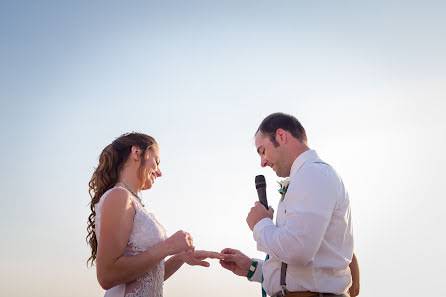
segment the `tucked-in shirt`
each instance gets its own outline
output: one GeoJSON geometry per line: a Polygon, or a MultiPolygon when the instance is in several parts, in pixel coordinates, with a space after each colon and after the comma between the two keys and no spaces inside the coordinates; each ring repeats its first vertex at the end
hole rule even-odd
{"type": "Polygon", "coordinates": [[[353,239],[349,196],[340,177],[332,167],[321,160],[313,149],[300,154],[294,162],[290,171],[290,182],[284,200],[280,202],[276,212],[276,225],[270,218],[264,218],[255,225],[253,232],[254,239],[257,243],[257,250],[269,253],[269,259],[265,262],[260,260],[257,268],[251,280],[260,282],[262,273],[264,277],[263,287],[269,296],[281,290],[280,281],[280,275],[282,262],[287,263],[286,284],[287,291],[307,291],[340,294],[346,292],[351,284],[351,273],[349,267],[353,252],[353,239]]]}

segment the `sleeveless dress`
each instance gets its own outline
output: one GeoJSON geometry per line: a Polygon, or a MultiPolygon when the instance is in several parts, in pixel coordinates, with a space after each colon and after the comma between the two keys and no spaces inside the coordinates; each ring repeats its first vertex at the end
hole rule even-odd
{"type": "MultiPolygon", "coordinates": [[[[124,255],[135,255],[144,251],[150,247],[159,243],[166,239],[166,232],[164,228],[156,219],[153,214],[149,213],[142,205],[134,195],[130,195],[136,212],[134,218],[132,230],[126,247],[124,255]]],[[[121,284],[107,290],[104,297],[162,297],[163,293],[164,269],[164,259],[146,271],[147,273],[133,281],[125,284],[121,284]]],[[[99,242],[99,233],[101,222],[101,210],[103,203],[107,196],[113,189],[120,188],[129,191],[121,187],[114,187],[103,194],[99,201],[95,206],[96,217],[95,220],[95,233],[99,242]]]]}

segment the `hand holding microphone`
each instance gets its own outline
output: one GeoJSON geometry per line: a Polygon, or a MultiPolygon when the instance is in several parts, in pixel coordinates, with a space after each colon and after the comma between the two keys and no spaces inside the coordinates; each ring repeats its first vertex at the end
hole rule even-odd
{"type": "Polygon", "coordinates": [[[266,195],[266,184],[265,179],[263,175],[258,175],[255,179],[256,188],[260,202],[255,202],[254,208],[252,207],[247,217],[246,221],[250,229],[253,230],[255,225],[264,218],[268,218],[273,219],[274,212],[273,208],[268,206],[266,195]]]}

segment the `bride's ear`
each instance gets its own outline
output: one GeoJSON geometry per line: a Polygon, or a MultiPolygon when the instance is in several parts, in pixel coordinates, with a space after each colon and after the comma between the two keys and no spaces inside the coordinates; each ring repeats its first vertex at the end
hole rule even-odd
{"type": "Polygon", "coordinates": [[[140,156],[141,152],[141,149],[140,148],[136,146],[132,146],[131,149],[130,157],[134,160],[137,161],[139,161],[140,156]]]}

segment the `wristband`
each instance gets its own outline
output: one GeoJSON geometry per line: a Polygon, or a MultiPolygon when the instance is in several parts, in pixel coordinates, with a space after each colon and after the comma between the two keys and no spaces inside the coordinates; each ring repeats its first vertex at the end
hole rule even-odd
{"type": "Polygon", "coordinates": [[[246,276],[249,279],[253,276],[255,271],[258,264],[258,262],[254,260],[253,260],[250,267],[248,272],[246,276]]]}

